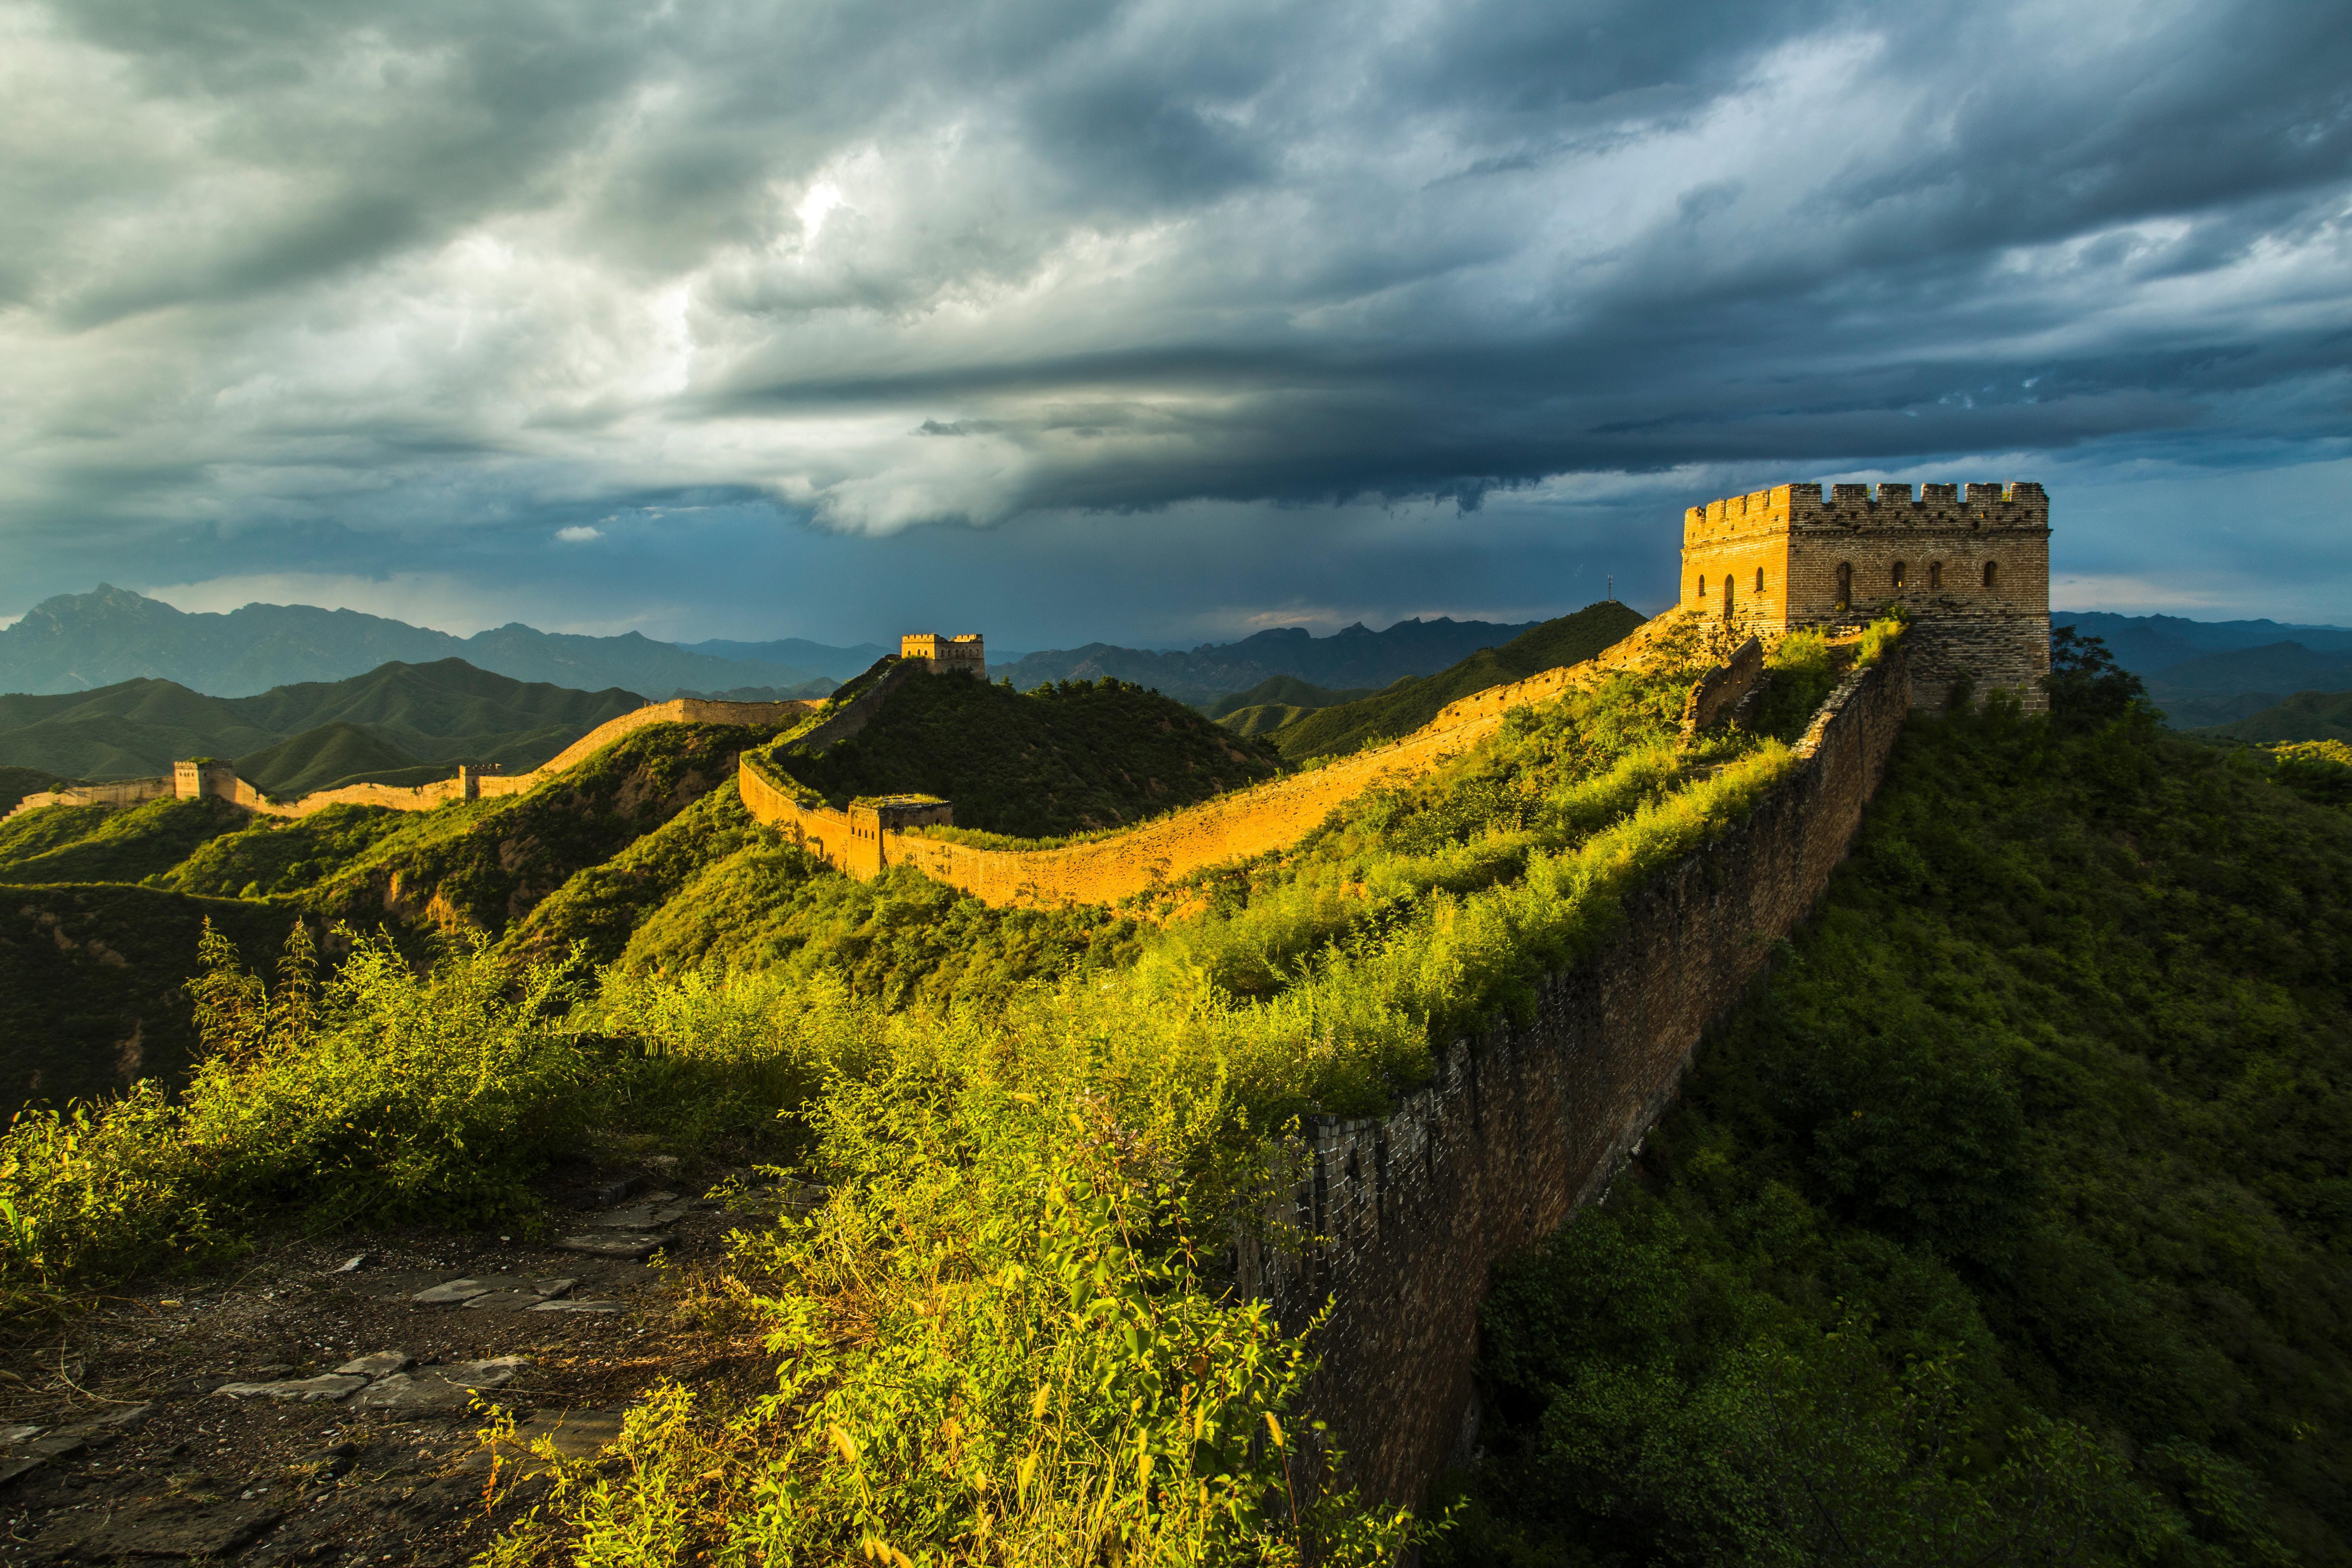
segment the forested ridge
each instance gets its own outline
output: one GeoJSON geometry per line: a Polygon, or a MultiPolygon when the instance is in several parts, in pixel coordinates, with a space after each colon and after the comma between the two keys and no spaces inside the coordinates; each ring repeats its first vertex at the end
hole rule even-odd
{"type": "Polygon", "coordinates": [[[1449,1563],[2344,1563],[2352,1550],[2352,832],[2347,758],[2309,747],[2282,762],[2178,739],[2129,700],[2131,681],[2079,645],[2061,647],[2059,713],[2045,722],[2002,704],[1913,724],[1850,860],[1759,995],[1707,1041],[1680,1100],[1607,1195],[1504,1276],[1484,1315],[1487,1461],[1454,1482],[1466,1503],[1437,1558],[1449,1563]]]}

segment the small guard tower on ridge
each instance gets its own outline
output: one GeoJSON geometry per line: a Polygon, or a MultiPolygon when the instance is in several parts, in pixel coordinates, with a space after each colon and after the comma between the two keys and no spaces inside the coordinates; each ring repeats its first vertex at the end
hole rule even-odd
{"type": "Polygon", "coordinates": [[[986,675],[983,637],[978,633],[960,635],[950,637],[933,633],[911,633],[902,636],[900,658],[904,660],[925,660],[931,674],[963,673],[985,680],[986,675]]]}
{"type": "Polygon", "coordinates": [[[1941,709],[1957,679],[2013,690],[2030,711],[2047,708],[2042,679],[2049,672],[2049,502],[2038,482],[1958,485],[1924,484],[1916,499],[1909,484],[1834,484],[1826,501],[1820,484],[1789,484],[1710,502],[1686,510],[1681,594],[1682,605],[1756,633],[1859,626],[1903,605],[1912,617],[1912,682],[1916,707],[1941,709]]]}

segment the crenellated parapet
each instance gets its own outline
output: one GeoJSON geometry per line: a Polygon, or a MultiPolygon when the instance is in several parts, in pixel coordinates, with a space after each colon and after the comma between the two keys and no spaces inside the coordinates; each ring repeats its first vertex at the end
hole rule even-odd
{"type": "Polygon", "coordinates": [[[2014,481],[2007,483],[1922,484],[1916,495],[1909,483],[1836,483],[1825,488],[1818,483],[1789,484],[1718,500],[1685,510],[1685,542],[1790,530],[1857,530],[1869,529],[2047,530],[2050,525],[2049,500],[2038,482],[2014,481]]]}

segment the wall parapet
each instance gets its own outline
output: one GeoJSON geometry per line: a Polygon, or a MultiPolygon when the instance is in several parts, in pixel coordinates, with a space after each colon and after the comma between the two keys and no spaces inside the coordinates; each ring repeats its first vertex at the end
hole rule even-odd
{"type": "Polygon", "coordinates": [[[1313,1240],[1292,1252],[1244,1236],[1236,1251],[1237,1286],[1272,1303],[1286,1329],[1296,1333],[1329,1303],[1307,1405],[1349,1455],[1349,1480],[1380,1500],[1416,1503],[1439,1470],[1467,1458],[1474,1436],[1477,1315],[1495,1266],[1542,1237],[1601,1193],[1638,1141],[1671,1104],[1704,1032],[1729,1011],[1767,966],[1772,946],[1805,920],[1855,836],[1910,710],[1908,649],[1898,640],[1877,662],[1851,671],[1819,709],[1790,770],[1740,822],[1625,896],[1618,935],[1590,960],[1545,978],[1529,1024],[1499,1023],[1440,1052],[1432,1077],[1382,1119],[1317,1119],[1297,1151],[1299,1178],[1285,1215],[1313,1240]]]}
{"type": "MultiPolygon", "coordinates": [[[[987,847],[885,827],[873,841],[871,853],[845,814],[814,800],[803,786],[785,784],[748,752],[739,766],[746,810],[843,872],[862,877],[901,863],[994,906],[1055,907],[1073,903],[1112,904],[1206,867],[1286,847],[1322,824],[1335,807],[1371,788],[1423,775],[1495,732],[1511,710],[1551,699],[1600,676],[1629,647],[1644,646],[1658,626],[1653,621],[1599,657],[1458,699],[1411,736],[1335,760],[1323,767],[1261,783],[1145,822],[1118,835],[1057,847],[1031,849],[987,847]]],[[[793,749],[816,751],[835,723],[830,719],[817,731],[791,740],[793,749]]],[[[886,689],[879,685],[865,696],[877,707],[886,689]]]]}

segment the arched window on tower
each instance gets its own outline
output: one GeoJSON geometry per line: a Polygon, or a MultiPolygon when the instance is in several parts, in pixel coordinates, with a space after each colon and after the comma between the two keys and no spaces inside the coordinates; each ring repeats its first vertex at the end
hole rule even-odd
{"type": "Polygon", "coordinates": [[[1983,566],[1983,586],[1987,589],[1995,588],[1997,581],[1997,563],[1988,560],[1983,566]]]}
{"type": "Polygon", "coordinates": [[[1706,595],[1706,578],[1703,573],[1697,579],[1696,598],[1703,603],[1706,595]]]}
{"type": "Polygon", "coordinates": [[[1836,607],[1841,611],[1850,609],[1852,602],[1852,563],[1841,562],[1836,568],[1836,607]]]}
{"type": "Polygon", "coordinates": [[[1895,589],[1900,591],[1906,586],[1906,566],[1905,562],[1898,560],[1893,563],[1891,574],[1892,585],[1895,589]]]}
{"type": "Polygon", "coordinates": [[[1727,622],[1732,618],[1734,611],[1734,580],[1732,574],[1727,573],[1723,579],[1722,589],[1722,616],[1727,622]]]}
{"type": "Polygon", "coordinates": [[[1754,587],[1756,592],[1759,594],[1763,593],[1765,583],[1765,573],[1763,568],[1759,566],[1756,571],[1754,587]]]}
{"type": "Polygon", "coordinates": [[[1929,564],[1928,573],[1928,586],[1931,591],[1940,590],[1943,584],[1943,563],[1934,562],[1929,564]]]}

